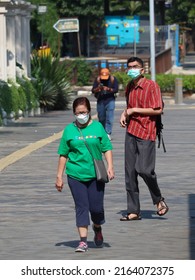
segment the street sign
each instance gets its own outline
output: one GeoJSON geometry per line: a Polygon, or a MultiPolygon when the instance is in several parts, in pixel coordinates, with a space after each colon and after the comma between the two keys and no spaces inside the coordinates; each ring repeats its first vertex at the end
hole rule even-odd
{"type": "Polygon", "coordinates": [[[68,18],[66,19],[59,19],[53,26],[53,28],[57,30],[57,31],[61,33],[72,32],[79,32],[79,22],[77,18],[68,18]]]}
{"type": "Polygon", "coordinates": [[[47,6],[42,5],[38,5],[38,14],[42,14],[47,12],[47,6]]]}

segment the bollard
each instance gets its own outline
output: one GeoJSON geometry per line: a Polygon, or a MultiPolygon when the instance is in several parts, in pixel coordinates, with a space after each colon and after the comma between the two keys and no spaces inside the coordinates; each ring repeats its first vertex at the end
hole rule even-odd
{"type": "Polygon", "coordinates": [[[175,104],[183,104],[183,82],[182,78],[176,78],[175,81],[175,104]]]}

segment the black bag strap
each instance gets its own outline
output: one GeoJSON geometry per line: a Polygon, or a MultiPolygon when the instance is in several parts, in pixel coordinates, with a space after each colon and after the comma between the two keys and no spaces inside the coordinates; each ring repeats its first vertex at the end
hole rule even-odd
{"type": "Polygon", "coordinates": [[[159,131],[158,138],[158,147],[159,149],[162,141],[162,144],[164,152],[166,152],[165,143],[164,142],[162,130],[160,133],[159,131]]]}
{"type": "MultiPolygon", "coordinates": [[[[163,130],[162,116],[164,112],[163,112],[159,115],[157,115],[156,120],[157,137],[158,139],[158,147],[159,149],[162,141],[162,144],[164,152],[166,152],[165,144],[164,142],[162,129],[163,130]]],[[[162,98],[163,108],[164,110],[164,103],[162,98]]]]}

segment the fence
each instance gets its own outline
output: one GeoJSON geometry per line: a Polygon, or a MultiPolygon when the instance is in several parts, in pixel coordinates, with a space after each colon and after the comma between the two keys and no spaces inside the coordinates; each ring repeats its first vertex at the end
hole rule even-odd
{"type": "MultiPolygon", "coordinates": [[[[121,59],[126,59],[130,56],[139,56],[144,59],[149,59],[150,55],[150,26],[145,26],[140,25],[138,30],[139,34],[139,41],[136,40],[132,43],[127,43],[123,46],[119,46],[119,39],[115,40],[116,44],[109,45],[110,36],[99,36],[90,40],[89,43],[90,56],[93,57],[97,56],[102,58],[102,56],[121,59]]],[[[179,44],[178,40],[179,36],[178,34],[179,30],[177,25],[167,25],[165,26],[156,26],[155,31],[155,50],[156,54],[158,54],[170,48],[171,48],[172,53],[171,55],[172,65],[177,65],[179,58],[179,44]]],[[[116,37],[120,35],[114,36],[116,37]]]]}
{"type": "MultiPolygon", "coordinates": [[[[126,65],[128,56],[127,55],[125,59],[117,58],[108,58],[110,57],[104,58],[103,57],[97,58],[89,58],[87,59],[88,61],[93,63],[96,69],[97,68],[99,73],[101,67],[102,68],[108,68],[112,71],[125,71],[127,67],[126,65]]],[[[164,73],[171,69],[172,65],[171,56],[171,48],[169,48],[157,54],[155,58],[156,71],[157,75],[159,73],[164,73]]],[[[150,65],[150,58],[151,57],[147,56],[146,57],[142,57],[144,64],[145,73],[149,74],[151,72],[150,65]]]]}

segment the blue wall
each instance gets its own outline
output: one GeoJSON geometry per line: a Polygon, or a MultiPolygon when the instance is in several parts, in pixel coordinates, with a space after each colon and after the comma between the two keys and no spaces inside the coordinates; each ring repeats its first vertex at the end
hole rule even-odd
{"type": "Polygon", "coordinates": [[[134,41],[138,44],[140,37],[138,29],[139,30],[140,21],[138,16],[131,17],[129,16],[106,16],[105,19],[105,27],[106,31],[107,43],[110,46],[115,46],[122,47],[129,43],[134,43],[134,41]]]}

